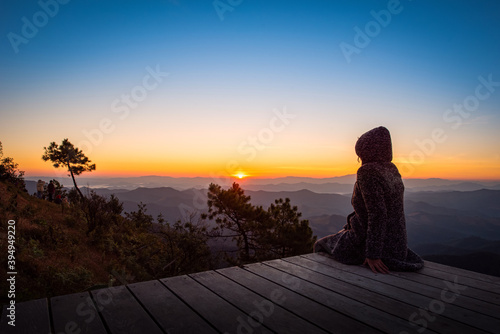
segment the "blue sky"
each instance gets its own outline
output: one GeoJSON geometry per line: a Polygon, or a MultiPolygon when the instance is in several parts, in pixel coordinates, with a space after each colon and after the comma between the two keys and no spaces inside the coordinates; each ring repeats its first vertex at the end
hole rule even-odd
{"type": "Polygon", "coordinates": [[[236,159],[239,168],[255,176],[287,175],[332,176],[354,172],[358,165],[353,148],[356,138],[378,124],[387,126],[393,135],[396,163],[409,163],[408,176],[425,177],[498,178],[500,174],[499,139],[500,89],[491,93],[456,130],[442,118],[445,111],[474,93],[480,76],[500,82],[500,4],[494,1],[321,1],[219,1],[233,8],[219,15],[213,1],[71,1],[67,3],[7,0],[1,3],[0,44],[0,138],[7,153],[15,158],[29,174],[49,173],[51,166],[40,159],[44,145],[67,138],[85,148],[98,167],[96,174],[121,174],[206,175],[223,170],[229,173],[228,162],[236,159]],[[148,68],[169,73],[123,120],[111,107],[114,101],[143,83],[148,68]],[[256,149],[257,154],[250,162],[240,151],[250,136],[256,136],[268,127],[274,116],[273,110],[285,108],[296,117],[281,131],[256,149]],[[364,32],[371,22],[379,27],[367,46],[347,60],[339,46],[344,43],[355,46],[356,26],[364,32]],[[43,21],[43,6],[53,11],[26,44],[13,45],[12,34],[23,35],[24,17],[33,24],[35,17],[43,21]],[[448,138],[418,160],[415,151],[425,151],[414,142],[429,139],[435,128],[441,128],[448,138]],[[98,128],[103,119],[109,120],[114,128],[92,142],[86,134],[98,128]],[[372,13],[387,13],[388,8],[397,8],[385,27],[376,22],[372,13]]]}

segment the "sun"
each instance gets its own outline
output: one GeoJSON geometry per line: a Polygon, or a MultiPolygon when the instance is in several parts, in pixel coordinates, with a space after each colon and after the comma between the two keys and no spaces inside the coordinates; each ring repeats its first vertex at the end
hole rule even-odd
{"type": "Polygon", "coordinates": [[[232,176],[238,177],[236,178],[242,179],[248,176],[247,174],[246,176],[246,174],[242,172],[239,172],[235,174],[232,176]]]}

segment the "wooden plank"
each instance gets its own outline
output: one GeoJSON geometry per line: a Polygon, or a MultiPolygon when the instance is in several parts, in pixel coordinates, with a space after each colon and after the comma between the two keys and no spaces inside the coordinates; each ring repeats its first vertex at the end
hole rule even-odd
{"type": "Polygon", "coordinates": [[[260,326],[252,327],[248,320],[248,315],[232,305],[225,300],[190,277],[185,275],[183,276],[172,277],[160,280],[168,288],[192,308],[220,332],[237,333],[245,332],[260,333],[272,333],[269,329],[264,326],[260,326]]]}
{"type": "Polygon", "coordinates": [[[110,333],[162,333],[161,329],[157,325],[125,286],[118,286],[103,289],[95,290],[91,292],[97,308],[100,312],[108,328],[110,333]]]}
{"type": "Polygon", "coordinates": [[[356,333],[369,333],[380,332],[375,329],[355,320],[299,294],[296,293],[290,289],[290,285],[296,283],[293,281],[287,281],[288,276],[283,274],[283,280],[279,284],[270,281],[247,270],[237,267],[233,267],[217,270],[219,273],[248,288],[262,296],[268,299],[273,300],[292,313],[310,321],[328,332],[334,332],[345,333],[349,332],[356,333]]]}
{"type": "Polygon", "coordinates": [[[154,318],[164,331],[170,334],[179,333],[179,334],[190,333],[217,333],[213,328],[196,313],[162,284],[158,281],[148,281],[139,283],[130,284],[127,286],[140,302],[154,318]]]}
{"type": "MultiPolygon", "coordinates": [[[[386,333],[399,333],[410,326],[407,321],[393,315],[347,297],[334,291],[325,288],[298,277],[294,274],[293,270],[290,272],[284,272],[272,267],[259,263],[245,266],[245,269],[274,282],[278,284],[283,281],[290,282],[289,288],[295,292],[305,297],[312,299],[325,306],[374,328],[386,333]]],[[[350,284],[345,284],[344,288],[348,289],[350,284]]],[[[320,275],[317,273],[313,273],[312,276],[320,275]]],[[[380,300],[385,297],[378,295],[380,300]]]]}
{"type": "Polygon", "coordinates": [[[454,321],[451,321],[442,317],[437,318],[432,322],[428,322],[424,328],[422,322],[417,323],[410,321],[416,317],[415,307],[403,302],[382,296],[365,288],[359,287],[312,270],[286,261],[278,260],[263,263],[273,267],[293,274],[301,278],[343,295],[349,298],[374,307],[405,320],[407,327],[413,331],[422,331],[428,329],[435,332],[442,333],[459,333],[466,330],[470,333],[479,333],[480,331],[473,328],[454,321]]]}
{"type": "Polygon", "coordinates": [[[99,316],[95,306],[88,292],[87,292],[54,297],[50,300],[52,312],[52,319],[55,333],[74,333],[105,334],[107,332],[99,316]]]}
{"type": "Polygon", "coordinates": [[[419,293],[410,291],[399,287],[382,282],[377,278],[385,276],[388,277],[392,275],[374,274],[360,266],[349,266],[341,264],[328,257],[317,254],[312,254],[316,256],[308,256],[285,259],[288,261],[306,266],[311,265],[307,263],[309,261],[316,262],[317,270],[326,274],[352,283],[369,289],[392,298],[408,303],[417,307],[416,311],[422,313],[426,310],[436,310],[435,312],[447,318],[452,319],[479,329],[490,332],[495,331],[500,325],[497,319],[472,311],[466,308],[461,307],[456,304],[460,297],[457,297],[455,302],[451,303],[445,303],[439,298],[430,298],[419,293]],[[348,271],[350,270],[354,271],[359,270],[371,277],[367,277],[348,271]],[[326,266],[317,267],[319,263],[326,266]],[[342,268],[345,270],[338,270],[342,268]]]}
{"type": "Polygon", "coordinates": [[[448,284],[459,289],[462,296],[463,301],[469,305],[473,305],[474,309],[489,315],[500,319],[500,296],[493,293],[491,293],[461,284],[461,276],[451,276],[446,284],[445,280],[440,279],[426,275],[422,275],[413,273],[395,272],[390,275],[392,275],[410,281],[421,283],[429,287],[434,287],[442,290],[448,286],[444,285],[448,284]]]}
{"type": "Polygon", "coordinates": [[[3,333],[26,334],[39,333],[51,333],[50,319],[47,299],[44,298],[35,300],[18,303],[15,304],[15,326],[12,326],[7,323],[11,320],[6,315],[11,313],[7,309],[7,305],[4,306],[0,326],[0,332],[3,333]]]}
{"type": "Polygon", "coordinates": [[[214,271],[206,272],[188,275],[215,293],[242,310],[249,316],[256,320],[251,321],[252,325],[258,325],[263,324],[275,332],[286,333],[295,333],[299,334],[308,333],[327,333],[316,326],[298,317],[281,307],[277,301],[270,300],[261,296],[214,271]]]}
{"type": "Polygon", "coordinates": [[[429,281],[437,279],[416,273],[391,273],[390,275],[374,274],[367,268],[345,265],[332,260],[327,263],[336,268],[350,272],[377,281],[382,282],[438,300],[444,299],[453,300],[453,304],[458,305],[467,305],[467,308],[473,311],[500,319],[499,313],[500,311],[500,306],[472,298],[465,294],[471,294],[470,290],[473,288],[458,284],[456,276],[450,277],[446,280],[439,280],[435,283],[436,287],[429,285],[429,281]],[[403,279],[405,277],[411,278],[409,280],[403,279]],[[426,282],[421,282],[421,280],[426,280],[426,282]]]}
{"type": "Polygon", "coordinates": [[[448,273],[457,275],[471,278],[495,284],[500,284],[500,277],[496,276],[489,275],[468,270],[441,264],[440,263],[425,261],[424,267],[435,269],[448,273]]]}
{"type": "Polygon", "coordinates": [[[236,267],[104,289],[56,297],[50,300],[50,312],[47,298],[16,304],[16,327],[9,326],[5,314],[8,306],[4,306],[0,327],[0,333],[145,333],[268,333],[272,332],[285,333],[365,332],[408,333],[430,332],[445,333],[497,333],[500,326],[500,278],[428,262],[423,270],[417,273],[392,273],[388,275],[375,274],[360,266],[346,266],[318,253],[248,265],[243,268],[236,267]]]}
{"type": "MultiPolygon", "coordinates": [[[[489,293],[493,293],[500,297],[500,285],[493,283],[486,282],[472,278],[463,276],[460,276],[460,284],[464,285],[488,292],[489,293]]],[[[423,269],[419,270],[419,274],[427,275],[433,277],[446,280],[447,279],[454,274],[447,273],[442,271],[424,267],[423,269]]]]}

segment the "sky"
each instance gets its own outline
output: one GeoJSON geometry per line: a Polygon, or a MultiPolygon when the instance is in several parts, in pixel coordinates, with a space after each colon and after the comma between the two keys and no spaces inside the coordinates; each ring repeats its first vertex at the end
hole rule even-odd
{"type": "Polygon", "coordinates": [[[182,176],[223,176],[241,173],[253,177],[307,176],[320,178],[354,174],[360,165],[354,151],[356,140],[365,132],[377,126],[386,126],[391,132],[395,163],[405,178],[500,179],[500,3],[496,1],[375,1],[179,0],[145,1],[59,0],[21,1],[8,0],[0,2],[0,137],[5,155],[13,158],[29,176],[66,174],[41,159],[45,147],[67,138],[87,155],[97,167],[90,177],[155,175],[182,176]]]}

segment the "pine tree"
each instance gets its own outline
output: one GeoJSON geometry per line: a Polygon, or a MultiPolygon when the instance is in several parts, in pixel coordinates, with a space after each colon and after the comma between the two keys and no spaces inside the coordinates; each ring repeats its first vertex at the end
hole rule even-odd
{"type": "Polygon", "coordinates": [[[2,142],[0,142],[0,180],[5,180],[16,185],[19,188],[25,190],[24,171],[19,170],[19,164],[15,163],[13,158],[9,157],[4,157],[3,150],[2,142]]]}
{"type": "Polygon", "coordinates": [[[268,248],[271,256],[283,258],[283,257],[294,256],[312,252],[313,246],[316,239],[309,225],[308,220],[300,220],[302,214],[298,211],[297,205],[292,207],[289,197],[284,200],[280,198],[276,200],[268,209],[268,217],[271,228],[267,230],[267,235],[263,237],[268,248]]]}
{"type": "Polygon", "coordinates": [[[79,175],[84,172],[90,172],[96,169],[96,165],[91,163],[88,157],[85,156],[83,152],[73,145],[68,139],[64,139],[59,146],[53,141],[48,147],[44,147],[45,152],[42,158],[45,161],[52,161],[54,168],[65,167],[72,178],[74,185],[80,196],[83,200],[84,196],[76,184],[75,175],[79,175]]]}
{"type": "Polygon", "coordinates": [[[215,221],[217,225],[216,231],[218,237],[227,238],[231,238],[236,241],[238,249],[238,257],[237,259],[239,263],[250,263],[255,257],[255,253],[258,245],[256,238],[258,227],[258,221],[265,215],[265,211],[260,207],[253,206],[250,202],[250,196],[246,196],[243,190],[237,183],[233,183],[232,187],[227,190],[223,190],[220,185],[210,184],[208,195],[208,215],[203,217],[208,218],[215,221]]]}
{"type": "Polygon", "coordinates": [[[308,221],[300,219],[301,215],[296,206],[292,206],[289,199],[277,199],[266,211],[260,206],[255,206],[250,203],[250,196],[245,195],[243,190],[237,183],[233,183],[232,187],[226,190],[215,184],[209,185],[208,198],[208,214],[203,217],[215,220],[217,237],[226,238],[230,237],[236,241],[238,249],[238,264],[297,255],[311,252],[316,238],[313,234],[308,221]]]}

